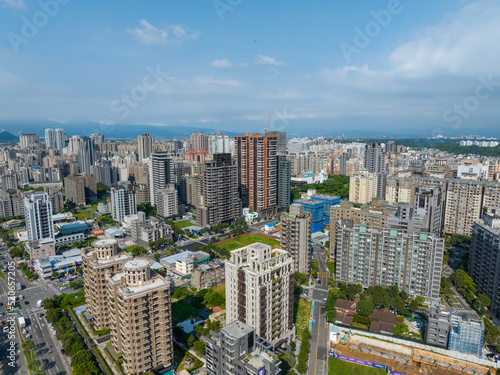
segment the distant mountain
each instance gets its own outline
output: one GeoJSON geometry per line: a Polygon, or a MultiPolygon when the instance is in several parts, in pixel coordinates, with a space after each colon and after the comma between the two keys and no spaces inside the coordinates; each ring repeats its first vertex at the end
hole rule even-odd
{"type": "Polygon", "coordinates": [[[7,141],[17,141],[18,139],[18,137],[7,131],[3,130],[2,131],[0,134],[0,141],[4,142],[7,141]]]}
{"type": "MultiPolygon", "coordinates": [[[[210,134],[221,129],[206,128],[191,126],[169,125],[157,125],[124,124],[104,125],[99,123],[88,121],[73,121],[65,123],[61,123],[49,120],[0,120],[0,127],[12,127],[19,130],[20,134],[25,133],[34,133],[44,138],[44,133],[46,128],[62,128],[70,136],[75,135],[88,136],[93,133],[97,133],[104,134],[105,139],[136,139],[139,134],[151,134],[154,139],[183,139],[188,138],[194,131],[198,132],[202,131],[206,134],[210,134]]],[[[241,133],[226,131],[224,132],[230,136],[240,135],[241,133]]]]}

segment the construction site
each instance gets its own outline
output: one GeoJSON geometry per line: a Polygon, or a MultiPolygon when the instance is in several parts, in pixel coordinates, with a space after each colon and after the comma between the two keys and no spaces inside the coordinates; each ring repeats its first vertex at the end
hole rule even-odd
{"type": "Polygon", "coordinates": [[[489,367],[450,357],[430,351],[420,349],[410,346],[402,345],[376,339],[353,333],[351,330],[340,331],[340,336],[338,341],[330,341],[330,355],[345,360],[343,357],[349,357],[350,362],[354,362],[360,364],[365,364],[368,360],[368,366],[381,368],[403,374],[412,375],[430,375],[434,374],[445,375],[458,375],[462,374],[481,375],[491,375],[500,374],[500,371],[494,369],[489,367]],[[356,359],[360,361],[352,360],[356,359]]]}

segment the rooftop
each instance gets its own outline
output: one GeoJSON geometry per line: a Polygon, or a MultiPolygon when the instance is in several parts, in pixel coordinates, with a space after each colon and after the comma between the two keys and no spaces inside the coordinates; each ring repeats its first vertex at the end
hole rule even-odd
{"type": "Polygon", "coordinates": [[[235,322],[228,324],[220,330],[224,332],[228,335],[235,338],[240,338],[245,336],[253,332],[255,330],[249,326],[239,321],[235,321],[235,322]]]}
{"type": "Polygon", "coordinates": [[[152,265],[154,263],[148,259],[141,258],[139,259],[134,259],[127,262],[123,266],[125,270],[133,271],[136,270],[140,270],[148,267],[152,265]]]}

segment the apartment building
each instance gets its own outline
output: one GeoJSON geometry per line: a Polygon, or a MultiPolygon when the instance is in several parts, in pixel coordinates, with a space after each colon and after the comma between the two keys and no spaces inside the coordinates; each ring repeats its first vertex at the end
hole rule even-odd
{"type": "Polygon", "coordinates": [[[24,212],[26,224],[26,229],[29,241],[41,241],[50,240],[54,241],[54,228],[52,216],[52,206],[47,193],[35,193],[24,198],[24,212]]]}
{"type": "Polygon", "coordinates": [[[179,215],[178,198],[178,193],[176,189],[174,184],[168,184],[166,188],[157,191],[157,211],[159,216],[166,218],[170,218],[175,217],[179,215]]]}
{"type": "Polygon", "coordinates": [[[153,139],[151,135],[149,134],[143,134],[138,136],[138,152],[139,162],[143,162],[143,160],[149,158],[151,154],[153,151],[153,139]]]}
{"type": "Polygon", "coordinates": [[[286,209],[290,205],[291,195],[291,164],[286,155],[282,154],[277,155],[278,174],[277,179],[277,205],[282,209],[286,209]]]}
{"type": "Polygon", "coordinates": [[[67,202],[71,202],[77,205],[86,205],[85,192],[85,185],[83,176],[71,175],[64,179],[64,183],[66,199],[67,202]]]}
{"type": "Polygon", "coordinates": [[[287,252],[279,249],[273,249],[269,246],[261,243],[257,243],[231,251],[231,259],[225,262],[226,280],[226,320],[228,324],[238,320],[254,328],[259,335],[269,341],[275,343],[282,339],[289,341],[295,340],[295,328],[293,322],[293,283],[294,261],[287,252]]]}
{"type": "Polygon", "coordinates": [[[478,292],[483,294],[490,298],[491,302],[490,310],[495,314],[500,317],[500,208],[496,207],[490,207],[481,218],[475,222],[472,235],[472,241],[470,250],[469,267],[468,272],[476,284],[478,292]]]}
{"type": "Polygon", "coordinates": [[[253,328],[239,321],[235,321],[222,328],[217,332],[211,332],[210,336],[206,340],[207,375],[221,375],[225,374],[238,375],[279,375],[281,370],[279,366],[281,362],[274,350],[273,345],[263,338],[258,336],[253,328]]]}
{"type": "Polygon", "coordinates": [[[421,184],[419,176],[414,175],[408,176],[395,175],[387,176],[387,182],[385,198],[388,202],[393,203],[413,203],[415,200],[415,189],[421,184]]]}
{"type": "Polygon", "coordinates": [[[238,172],[236,162],[228,152],[223,154],[213,154],[213,160],[204,162],[203,171],[201,177],[201,190],[196,211],[197,226],[205,227],[223,223],[230,223],[241,217],[242,208],[238,190],[238,172]]]}
{"type": "Polygon", "coordinates": [[[363,224],[354,224],[352,220],[340,220],[337,225],[336,266],[336,280],[353,284],[361,284],[365,288],[374,285],[390,286],[397,285],[401,290],[405,290],[410,297],[422,296],[429,300],[439,298],[440,285],[444,246],[444,240],[431,233],[421,232],[409,232],[399,229],[389,229],[377,230],[363,224]]]}
{"type": "Polygon", "coordinates": [[[146,258],[135,258],[125,262],[120,270],[106,273],[107,294],[111,337],[111,342],[115,350],[123,355],[123,361],[122,365],[126,374],[141,374],[148,371],[165,371],[173,368],[173,351],[172,318],[170,294],[170,283],[161,276],[152,273],[150,267],[154,261],[146,258]]]}
{"type": "Polygon", "coordinates": [[[111,239],[103,239],[92,242],[92,250],[82,249],[82,264],[87,310],[94,320],[97,329],[102,329],[110,326],[110,313],[107,282],[105,278],[107,271],[112,272],[119,271],[123,263],[133,257],[129,254],[124,252],[118,252],[118,244],[117,240],[111,239]]]}
{"type": "Polygon", "coordinates": [[[238,185],[243,207],[248,207],[252,211],[257,212],[261,215],[275,212],[277,205],[277,178],[278,174],[277,157],[277,136],[273,136],[259,133],[245,133],[241,136],[236,136],[236,149],[238,173],[238,185]]]}
{"type": "Polygon", "coordinates": [[[136,218],[135,217],[130,222],[131,238],[139,245],[148,248],[150,243],[162,238],[168,241],[173,239],[173,231],[170,225],[161,222],[157,219],[153,217],[147,218],[144,212],[139,211],[136,218]]]}
{"type": "Polygon", "coordinates": [[[219,259],[215,259],[208,262],[197,266],[192,273],[191,278],[191,286],[197,289],[202,289],[211,288],[224,283],[225,279],[225,268],[224,261],[219,259]]]}
{"type": "Polygon", "coordinates": [[[310,212],[304,212],[303,205],[295,203],[290,206],[289,213],[281,213],[281,247],[283,250],[288,252],[294,261],[294,270],[309,275],[311,270],[310,256],[311,252],[311,227],[312,221],[310,212]]]}
{"type": "Polygon", "coordinates": [[[426,185],[422,186],[419,186],[415,188],[414,204],[415,214],[418,219],[424,221],[426,230],[439,235],[442,233],[444,213],[445,203],[445,192],[441,185],[426,185]]]}
{"type": "Polygon", "coordinates": [[[129,215],[133,215],[137,213],[137,201],[136,197],[135,186],[128,181],[123,181],[111,187],[111,211],[113,219],[118,222],[122,223],[125,216],[129,215]]]}
{"type": "Polygon", "coordinates": [[[354,203],[358,203],[365,204],[371,202],[373,197],[377,197],[378,179],[378,174],[374,173],[371,173],[366,170],[363,170],[359,173],[353,173],[350,177],[349,196],[349,200],[354,203]]]}
{"type": "Polygon", "coordinates": [[[365,146],[364,159],[364,166],[369,172],[374,173],[382,173],[385,171],[384,156],[384,151],[382,147],[381,143],[372,143],[365,146]]]}
{"type": "Polygon", "coordinates": [[[151,153],[150,168],[149,174],[150,184],[149,182],[150,191],[151,205],[156,207],[158,200],[158,191],[165,188],[169,184],[177,182],[175,176],[173,169],[173,163],[169,153],[167,152],[158,152],[156,153],[151,153]]]}

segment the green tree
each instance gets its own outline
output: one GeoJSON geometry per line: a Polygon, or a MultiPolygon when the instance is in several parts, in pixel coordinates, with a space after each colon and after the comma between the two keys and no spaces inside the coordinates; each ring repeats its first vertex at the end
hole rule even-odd
{"type": "Polygon", "coordinates": [[[195,341],[195,337],[192,335],[191,334],[188,338],[187,343],[189,348],[193,347],[195,341]]]}
{"type": "Polygon", "coordinates": [[[459,269],[451,275],[451,280],[457,289],[463,294],[469,293],[471,294],[475,294],[476,292],[476,287],[472,279],[464,270],[460,269],[459,269]]]}
{"type": "Polygon", "coordinates": [[[418,309],[419,308],[419,304],[416,299],[412,299],[409,305],[409,310],[411,313],[415,313],[418,309]]]}
{"type": "Polygon", "coordinates": [[[23,351],[29,351],[34,349],[34,344],[32,340],[28,339],[28,340],[23,341],[21,346],[22,346],[23,351]]]}
{"type": "Polygon", "coordinates": [[[193,349],[201,355],[204,355],[205,353],[205,343],[202,341],[198,340],[196,341],[195,341],[193,345],[193,349]]]}
{"type": "Polygon", "coordinates": [[[372,314],[375,308],[375,304],[371,301],[363,300],[358,302],[356,306],[356,310],[359,314],[363,316],[368,317],[372,314]]]}
{"type": "Polygon", "coordinates": [[[33,371],[39,368],[41,364],[39,360],[35,358],[32,358],[28,364],[28,366],[29,370],[33,371]]]}
{"type": "Polygon", "coordinates": [[[155,261],[159,262],[158,261],[160,260],[161,256],[161,254],[159,253],[155,253],[153,257],[154,257],[155,261]]]}

